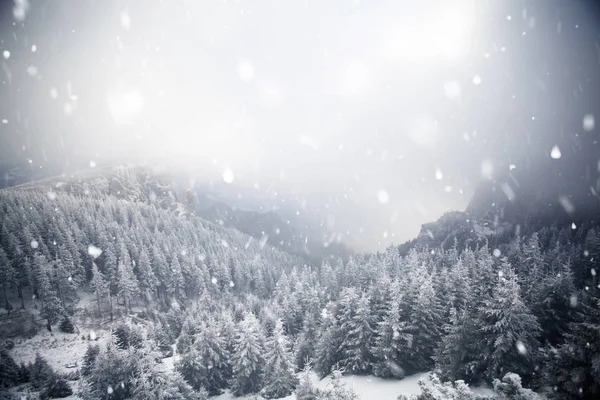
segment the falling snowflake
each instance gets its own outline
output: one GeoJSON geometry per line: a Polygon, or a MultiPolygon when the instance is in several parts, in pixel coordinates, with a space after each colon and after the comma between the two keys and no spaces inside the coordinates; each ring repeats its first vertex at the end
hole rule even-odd
{"type": "Polygon", "coordinates": [[[6,50],[5,51],[4,49],[3,54],[4,59],[9,59],[11,54],[10,51],[6,50]]]}
{"type": "Polygon", "coordinates": [[[88,254],[92,256],[95,259],[99,257],[102,253],[103,251],[99,248],[93,245],[89,245],[88,248],[88,254]]]}
{"type": "Polygon", "coordinates": [[[31,248],[36,249],[39,247],[39,243],[35,240],[32,240],[30,243],[31,248]]]}
{"type": "Polygon", "coordinates": [[[259,241],[259,245],[261,249],[265,246],[268,240],[269,236],[269,235],[265,233],[264,232],[259,241]]]}
{"type": "Polygon", "coordinates": [[[14,0],[13,13],[13,17],[18,21],[24,21],[27,13],[29,10],[29,1],[27,0],[14,0]]]}
{"type": "Polygon", "coordinates": [[[482,83],[482,79],[479,75],[475,75],[472,80],[474,85],[480,85],[482,83]]]}
{"type": "Polygon", "coordinates": [[[253,64],[249,61],[247,60],[243,60],[239,62],[238,67],[238,74],[241,80],[245,82],[249,82],[253,79],[254,75],[254,69],[253,64]]]}
{"type": "Polygon", "coordinates": [[[27,73],[32,77],[37,75],[38,70],[36,66],[32,65],[31,65],[27,67],[27,73]]]}
{"type": "Polygon", "coordinates": [[[447,98],[452,99],[456,98],[460,96],[461,92],[460,84],[456,81],[449,81],[451,82],[446,82],[444,85],[444,93],[447,98]]]}
{"type": "Polygon", "coordinates": [[[567,214],[573,214],[575,211],[575,207],[567,196],[561,196],[557,199],[562,207],[567,214]]]}
{"type": "Polygon", "coordinates": [[[583,129],[588,132],[593,130],[595,127],[595,120],[594,115],[590,114],[586,114],[583,118],[583,129]]]}
{"type": "Polygon", "coordinates": [[[497,248],[493,250],[493,255],[498,258],[499,257],[501,256],[501,251],[497,248]]]}
{"type": "Polygon", "coordinates": [[[571,295],[570,298],[570,306],[572,307],[576,307],[578,304],[578,299],[576,295],[571,295]]]}
{"type": "Polygon", "coordinates": [[[525,346],[521,341],[517,341],[516,344],[517,349],[520,354],[525,355],[527,352],[527,350],[525,346]]]}
{"type": "Polygon", "coordinates": [[[91,168],[95,168],[96,166],[96,162],[94,160],[90,160],[89,165],[91,168]]]}
{"type": "Polygon", "coordinates": [[[576,224],[573,222],[571,225],[571,229],[574,230],[577,228],[576,224]]]}
{"type": "Polygon", "coordinates": [[[552,149],[550,154],[553,159],[560,159],[562,155],[561,152],[560,148],[556,145],[554,145],[552,149]]]}
{"type": "Polygon", "coordinates": [[[217,285],[218,281],[216,277],[212,277],[211,280],[212,284],[217,285]]]}
{"type": "Polygon", "coordinates": [[[232,281],[230,281],[229,285],[232,289],[235,285],[236,284],[232,281]]]}
{"type": "Polygon", "coordinates": [[[130,23],[131,23],[129,15],[127,10],[124,11],[120,13],[120,22],[123,29],[129,30],[130,28],[130,23]]]}
{"type": "Polygon", "coordinates": [[[234,180],[234,175],[231,169],[230,168],[226,168],[223,172],[222,174],[222,178],[225,183],[229,184],[233,182],[234,180]]]}
{"type": "Polygon", "coordinates": [[[50,190],[50,191],[47,192],[47,197],[51,200],[55,200],[57,195],[56,194],[55,192],[50,190]]]}
{"type": "Polygon", "coordinates": [[[435,172],[435,176],[436,180],[440,180],[443,179],[443,174],[442,172],[438,167],[435,172]]]}
{"type": "Polygon", "coordinates": [[[487,179],[491,179],[493,174],[494,168],[492,163],[490,160],[486,160],[482,162],[481,167],[481,174],[483,178],[487,179]]]}
{"type": "Polygon", "coordinates": [[[35,53],[37,51],[37,47],[35,44],[31,46],[31,51],[35,53]]]}
{"type": "Polygon", "coordinates": [[[378,189],[377,196],[379,203],[383,204],[387,204],[389,201],[389,196],[387,191],[383,189],[379,190],[378,189]]]}
{"type": "Polygon", "coordinates": [[[91,340],[96,340],[97,337],[95,331],[93,330],[91,330],[89,334],[90,341],[91,340]]]}

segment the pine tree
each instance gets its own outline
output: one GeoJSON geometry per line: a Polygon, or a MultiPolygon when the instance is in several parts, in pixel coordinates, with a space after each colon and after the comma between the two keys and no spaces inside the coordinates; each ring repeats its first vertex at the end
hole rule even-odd
{"type": "Polygon", "coordinates": [[[58,322],[59,317],[63,314],[64,310],[62,306],[53,282],[54,278],[54,272],[51,263],[47,262],[45,256],[37,255],[35,259],[38,287],[38,294],[40,295],[42,302],[42,308],[40,314],[42,318],[46,319],[47,323],[47,329],[51,331],[51,326],[58,322]]]}
{"type": "Polygon", "coordinates": [[[585,299],[580,306],[583,315],[570,325],[570,332],[565,335],[565,341],[552,356],[549,377],[559,398],[583,398],[587,399],[597,398],[600,394],[600,301],[597,297],[589,300],[585,299]]]}
{"type": "Polygon", "coordinates": [[[120,263],[118,267],[117,295],[123,299],[127,311],[131,311],[131,300],[135,298],[138,295],[139,291],[138,285],[130,265],[120,263]]]}
{"type": "Polygon", "coordinates": [[[520,276],[521,280],[521,286],[523,290],[523,299],[528,306],[532,305],[536,297],[539,297],[538,293],[541,288],[540,283],[543,279],[545,272],[545,266],[544,259],[541,252],[541,247],[538,234],[534,233],[523,247],[523,251],[524,273],[520,276]]]}
{"type": "Polygon", "coordinates": [[[502,276],[498,279],[491,298],[486,300],[481,310],[484,321],[482,329],[484,334],[486,349],[483,357],[487,360],[487,375],[490,379],[501,378],[506,372],[515,372],[525,379],[530,379],[534,373],[534,368],[538,367],[539,357],[539,343],[537,339],[540,332],[540,327],[535,317],[521,299],[519,286],[516,275],[508,262],[503,259],[502,270],[502,276]]]}
{"type": "Polygon", "coordinates": [[[158,286],[158,281],[153,271],[150,263],[150,259],[147,253],[147,249],[145,247],[141,249],[139,258],[137,263],[137,267],[139,286],[142,297],[146,305],[152,297],[152,293],[154,289],[158,286]]]}
{"type": "Polygon", "coordinates": [[[303,370],[307,362],[311,362],[315,356],[315,348],[318,337],[318,331],[317,322],[313,314],[309,312],[306,312],[304,320],[304,325],[301,332],[298,337],[295,348],[295,364],[297,370],[303,370]]]}
{"type": "Polygon", "coordinates": [[[242,321],[238,326],[238,331],[235,338],[234,345],[234,350],[231,358],[233,374],[232,391],[236,396],[242,396],[247,394],[256,393],[262,388],[263,381],[264,351],[264,338],[258,321],[252,313],[247,313],[242,321]]]}
{"type": "Polygon", "coordinates": [[[198,390],[202,388],[206,389],[209,395],[213,396],[221,394],[223,389],[227,388],[228,368],[229,354],[226,348],[226,344],[224,338],[219,334],[218,326],[215,321],[210,320],[208,323],[202,323],[198,330],[194,343],[189,351],[183,355],[175,368],[181,373],[184,378],[194,389],[198,390]]]}
{"type": "Polygon", "coordinates": [[[174,299],[181,300],[185,298],[185,294],[184,289],[185,285],[178,257],[175,253],[171,260],[170,266],[170,270],[167,276],[166,287],[166,295],[172,300],[174,299]]]}
{"type": "Polygon", "coordinates": [[[80,372],[84,377],[88,376],[92,373],[95,363],[97,357],[100,351],[100,347],[97,345],[88,345],[85,353],[83,357],[82,364],[80,372]]]}
{"type": "Polygon", "coordinates": [[[468,375],[465,370],[468,354],[467,344],[471,338],[464,322],[466,315],[466,311],[458,311],[454,308],[451,308],[449,321],[444,327],[445,334],[442,338],[435,357],[436,367],[440,372],[441,379],[452,381],[466,378],[468,375]]]}
{"type": "Polygon", "coordinates": [[[8,300],[7,289],[14,285],[16,282],[16,275],[14,270],[9,259],[4,250],[0,247],[0,284],[3,290],[6,309],[9,315],[12,307],[8,300]]]}
{"type": "Polygon", "coordinates": [[[15,362],[8,352],[8,351],[2,348],[0,351],[0,388],[6,388],[14,386],[19,383],[19,366],[15,362]]]}
{"type": "Polygon", "coordinates": [[[338,370],[334,370],[332,373],[332,376],[328,386],[325,390],[321,392],[320,399],[327,400],[358,400],[359,398],[357,394],[350,388],[345,385],[342,380],[342,372],[338,370]]]}
{"type": "Polygon", "coordinates": [[[92,277],[90,282],[90,286],[94,289],[94,291],[96,298],[98,310],[98,315],[100,318],[102,317],[101,312],[102,308],[101,305],[101,301],[108,293],[108,285],[103,275],[99,270],[94,262],[92,265],[92,277]]]}
{"type": "Polygon", "coordinates": [[[295,394],[297,400],[320,400],[321,396],[320,391],[316,388],[314,386],[311,379],[311,367],[309,362],[305,367],[302,373],[297,387],[294,394],[295,394]]]}
{"type": "Polygon", "coordinates": [[[408,333],[412,333],[412,341],[408,343],[409,347],[406,361],[407,371],[414,372],[429,370],[433,365],[433,357],[441,337],[441,328],[443,324],[440,307],[437,301],[431,277],[425,270],[415,277],[415,284],[419,286],[419,291],[414,302],[414,305],[409,317],[409,324],[408,333]]]}
{"type": "Polygon", "coordinates": [[[266,398],[279,398],[289,396],[294,390],[298,383],[298,379],[294,373],[294,368],[291,359],[291,355],[288,341],[283,332],[283,325],[281,320],[277,320],[272,336],[266,341],[265,372],[264,387],[260,393],[266,398]]]}
{"type": "Polygon", "coordinates": [[[339,361],[339,354],[338,349],[340,344],[339,333],[339,329],[335,320],[330,317],[326,317],[322,323],[321,326],[319,337],[315,350],[315,372],[322,378],[331,373],[332,367],[339,361]]]}
{"type": "Polygon", "coordinates": [[[543,332],[542,336],[546,342],[554,346],[558,345],[562,343],[565,335],[569,330],[569,324],[577,319],[577,309],[571,305],[571,298],[576,295],[576,289],[574,283],[573,275],[570,264],[568,262],[562,265],[558,273],[545,275],[538,283],[538,287],[535,295],[532,300],[531,310],[538,320],[543,332]]]}
{"type": "Polygon", "coordinates": [[[339,367],[350,373],[359,374],[370,373],[373,361],[372,348],[372,342],[374,335],[374,318],[371,313],[369,297],[363,294],[357,302],[355,312],[351,319],[342,322],[341,330],[346,333],[339,348],[339,351],[341,359],[338,363],[339,367]]]}
{"type": "Polygon", "coordinates": [[[404,369],[402,366],[409,349],[409,344],[412,343],[412,335],[406,332],[408,327],[406,322],[401,320],[400,306],[401,298],[400,294],[396,294],[388,301],[387,310],[383,320],[378,325],[376,331],[376,338],[373,352],[377,360],[373,370],[374,375],[383,378],[403,378],[405,374],[404,369]]]}
{"type": "Polygon", "coordinates": [[[127,399],[131,397],[132,393],[132,387],[130,377],[134,376],[135,370],[135,357],[134,350],[120,350],[111,343],[96,356],[93,368],[90,374],[86,380],[89,385],[89,389],[94,398],[127,399]]]}

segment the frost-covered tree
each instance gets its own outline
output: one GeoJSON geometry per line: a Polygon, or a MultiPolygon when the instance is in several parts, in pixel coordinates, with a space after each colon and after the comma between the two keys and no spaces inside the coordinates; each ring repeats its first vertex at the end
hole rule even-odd
{"type": "Polygon", "coordinates": [[[328,315],[325,315],[322,322],[319,337],[315,349],[315,372],[322,378],[326,376],[331,372],[332,368],[337,362],[339,358],[339,353],[338,349],[340,344],[340,338],[338,325],[334,318],[328,315]]]}
{"type": "Polygon", "coordinates": [[[90,283],[90,287],[94,289],[98,310],[98,316],[101,317],[101,312],[102,308],[101,306],[101,302],[103,298],[108,295],[108,285],[103,275],[99,270],[96,264],[94,262],[92,265],[92,277],[90,283]]]}
{"type": "Polygon", "coordinates": [[[453,307],[450,312],[449,322],[444,327],[444,335],[441,340],[435,356],[436,367],[440,372],[441,379],[452,381],[463,378],[468,374],[465,374],[465,367],[468,363],[468,354],[467,343],[474,339],[466,329],[465,318],[467,318],[466,311],[458,311],[453,307]]]}
{"type": "Polygon", "coordinates": [[[142,297],[147,306],[150,299],[152,299],[152,294],[154,290],[158,285],[158,281],[151,266],[150,259],[148,253],[148,251],[145,247],[141,249],[139,258],[136,266],[137,268],[137,274],[139,282],[139,286],[142,297]]]}
{"type": "Polygon", "coordinates": [[[281,320],[277,320],[272,335],[266,342],[266,346],[264,380],[264,387],[260,393],[266,398],[279,398],[289,396],[294,390],[298,383],[298,379],[295,374],[288,340],[283,331],[283,324],[281,320]]]}
{"type": "Polygon", "coordinates": [[[248,394],[259,392],[263,385],[263,372],[265,363],[264,356],[264,335],[261,330],[260,324],[256,318],[252,313],[246,313],[243,321],[238,324],[231,361],[233,374],[232,387],[232,392],[237,396],[242,396],[248,394]]]}
{"type": "Polygon", "coordinates": [[[308,362],[311,362],[315,356],[315,348],[318,338],[318,328],[316,319],[312,313],[307,312],[304,318],[304,322],[302,330],[298,336],[295,347],[295,365],[297,370],[302,370],[308,362]]]}
{"type": "Polygon", "coordinates": [[[483,357],[487,363],[487,376],[491,379],[501,377],[508,372],[514,372],[527,379],[531,378],[539,362],[539,343],[538,338],[541,329],[535,317],[524,303],[521,296],[517,277],[509,263],[505,259],[501,268],[502,276],[498,279],[491,298],[485,301],[480,311],[485,321],[481,329],[484,335],[485,350],[483,357]]]}
{"type": "Polygon", "coordinates": [[[331,379],[327,387],[320,394],[319,399],[328,400],[358,400],[359,398],[356,392],[343,383],[342,378],[342,371],[334,370],[332,373],[331,379]]]}
{"type": "Polygon", "coordinates": [[[131,265],[120,263],[118,267],[117,295],[122,298],[125,305],[126,310],[129,311],[131,310],[131,301],[136,298],[139,293],[138,283],[135,278],[132,270],[131,265]]]}
{"type": "Polygon", "coordinates": [[[312,381],[311,374],[312,371],[310,363],[307,363],[304,368],[299,379],[299,382],[294,393],[297,400],[319,400],[321,395],[320,391],[315,387],[312,381]]]}
{"type": "Polygon", "coordinates": [[[524,388],[522,387],[521,378],[518,374],[512,373],[508,373],[501,379],[494,379],[493,384],[493,388],[499,400],[541,400],[544,398],[530,389],[524,388]]]}
{"type": "Polygon", "coordinates": [[[342,321],[341,330],[345,335],[339,348],[340,360],[337,365],[348,373],[359,374],[369,373],[372,367],[373,361],[372,347],[374,335],[374,317],[371,312],[370,305],[370,300],[368,296],[363,294],[356,302],[356,309],[350,319],[342,321]]]}
{"type": "Polygon", "coordinates": [[[407,332],[408,328],[407,322],[401,320],[400,306],[401,298],[400,294],[395,294],[388,302],[386,314],[381,322],[377,325],[375,344],[373,351],[376,361],[373,370],[373,374],[379,377],[386,378],[402,378],[405,374],[402,365],[412,339],[412,335],[407,332]]]}
{"type": "Polygon", "coordinates": [[[0,247],[0,285],[3,291],[6,311],[10,314],[12,307],[8,300],[7,289],[13,286],[16,282],[16,275],[14,270],[9,259],[4,250],[0,247]]]}
{"type": "Polygon", "coordinates": [[[600,394],[600,300],[593,298],[588,300],[584,298],[580,306],[582,313],[576,322],[570,323],[570,332],[565,335],[565,341],[552,356],[549,371],[549,379],[555,389],[557,397],[566,399],[579,397],[586,398],[597,398],[600,394]]]}
{"type": "Polygon", "coordinates": [[[181,358],[176,365],[176,369],[181,373],[184,378],[194,389],[199,390],[203,388],[212,396],[221,394],[223,389],[227,388],[229,354],[226,345],[225,339],[220,335],[219,328],[214,320],[209,320],[208,323],[202,323],[199,327],[194,342],[189,350],[183,354],[181,358]]]}
{"type": "Polygon", "coordinates": [[[433,366],[433,357],[436,349],[441,338],[441,329],[443,324],[440,306],[436,297],[431,277],[427,272],[422,269],[415,277],[415,281],[412,285],[419,288],[408,320],[409,324],[408,333],[412,334],[412,340],[408,345],[406,361],[407,368],[407,372],[425,371],[429,369],[433,366]]]}

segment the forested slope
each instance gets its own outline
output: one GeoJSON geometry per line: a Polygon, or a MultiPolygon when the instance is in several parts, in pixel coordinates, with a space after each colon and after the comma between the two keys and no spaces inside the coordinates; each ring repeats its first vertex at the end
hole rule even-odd
{"type": "MultiPolygon", "coordinates": [[[[109,398],[197,398],[229,390],[237,396],[258,393],[267,398],[285,397],[295,390],[298,398],[353,398],[344,387],[320,393],[306,380],[299,381],[294,372],[311,367],[322,377],[336,370],[349,374],[369,374],[396,380],[408,374],[432,370],[443,380],[493,384],[499,397],[522,391],[521,383],[560,398],[594,398],[600,389],[597,371],[600,354],[597,270],[600,266],[600,234],[589,227],[546,228],[523,237],[517,235],[491,245],[486,238],[472,246],[439,246],[415,246],[405,254],[403,247],[392,246],[380,254],[351,256],[347,262],[330,260],[316,266],[305,265],[301,259],[276,250],[267,243],[178,211],[177,201],[164,186],[161,205],[149,187],[141,185],[148,195],[136,197],[129,184],[133,177],[122,171],[118,192],[78,189],[90,184],[85,179],[78,182],[76,190],[62,190],[47,183],[1,190],[1,220],[0,281],[7,300],[32,294],[49,329],[70,318],[77,298],[84,290],[92,293],[98,318],[112,320],[113,338],[106,347],[90,347],[82,358],[77,393],[84,398],[104,398],[110,386],[109,398]],[[174,343],[177,349],[175,372],[166,370],[159,362],[174,343]],[[135,197],[119,198],[124,189],[135,197]]],[[[7,384],[32,382],[25,371],[43,369],[43,360],[19,367],[10,363],[10,352],[3,354],[3,371],[14,371],[7,384]]],[[[48,377],[38,385],[47,389],[55,381],[48,377]]],[[[22,305],[11,300],[6,308],[14,310],[22,305]]]]}

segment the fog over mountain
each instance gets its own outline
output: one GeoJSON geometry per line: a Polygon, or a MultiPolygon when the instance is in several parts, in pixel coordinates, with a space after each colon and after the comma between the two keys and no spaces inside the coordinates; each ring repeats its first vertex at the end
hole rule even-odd
{"type": "Polygon", "coordinates": [[[527,181],[524,187],[550,181],[552,200],[564,195],[563,182],[574,182],[589,196],[598,174],[598,128],[595,123],[600,114],[600,41],[599,10],[596,2],[534,1],[309,1],[287,2],[120,1],[3,1],[0,46],[3,53],[0,98],[0,159],[6,184],[98,166],[141,164],[168,170],[186,185],[206,187],[237,207],[283,209],[310,216],[314,224],[357,250],[377,250],[416,237],[422,224],[435,220],[448,210],[465,210],[480,182],[498,180],[498,194],[509,175],[527,181]]]}

